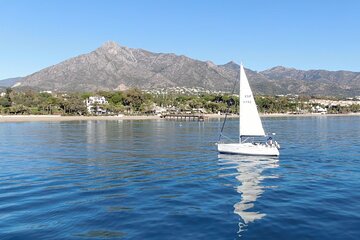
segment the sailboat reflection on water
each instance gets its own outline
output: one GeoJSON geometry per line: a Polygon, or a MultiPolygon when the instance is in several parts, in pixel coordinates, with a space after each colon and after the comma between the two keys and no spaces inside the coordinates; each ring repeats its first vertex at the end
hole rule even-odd
{"type": "Polygon", "coordinates": [[[267,169],[277,168],[279,166],[278,159],[274,157],[256,156],[228,155],[229,154],[218,154],[219,161],[219,165],[221,165],[221,169],[235,168],[237,171],[236,178],[240,184],[236,186],[236,190],[241,196],[241,200],[234,204],[234,213],[240,216],[243,221],[239,225],[239,232],[243,231],[243,227],[256,220],[261,219],[267,215],[258,211],[251,211],[251,209],[255,207],[255,203],[261,196],[265,190],[261,184],[264,179],[273,178],[279,178],[275,175],[266,175],[262,173],[267,169]]]}

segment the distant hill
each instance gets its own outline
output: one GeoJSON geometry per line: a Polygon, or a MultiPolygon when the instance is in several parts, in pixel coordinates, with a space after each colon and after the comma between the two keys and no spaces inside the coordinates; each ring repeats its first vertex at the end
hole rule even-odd
{"type": "MultiPolygon", "coordinates": [[[[148,89],[172,87],[200,87],[210,90],[216,90],[231,91],[234,82],[238,77],[239,65],[233,62],[218,66],[210,61],[200,61],[181,55],[177,55],[170,53],[155,53],[140,49],[134,49],[121,46],[114,42],[107,42],[95,51],[72,58],[22,78],[21,87],[31,87],[39,90],[72,91],[120,90],[133,87],[148,89]]],[[[310,70],[306,71],[282,67],[275,67],[258,73],[247,68],[247,75],[255,93],[271,95],[278,94],[291,94],[349,96],[360,95],[360,73],[345,71],[310,70]]]]}
{"type": "Polygon", "coordinates": [[[22,80],[22,78],[21,77],[17,77],[15,78],[10,78],[2,80],[0,80],[0,87],[3,88],[11,87],[15,85],[17,83],[21,82],[22,80]]]}
{"type": "Polygon", "coordinates": [[[279,66],[260,72],[260,73],[269,79],[273,79],[280,83],[281,86],[285,92],[312,95],[353,96],[360,95],[360,72],[340,71],[312,70],[305,71],[303,70],[298,70],[294,68],[287,68],[279,66]]]}

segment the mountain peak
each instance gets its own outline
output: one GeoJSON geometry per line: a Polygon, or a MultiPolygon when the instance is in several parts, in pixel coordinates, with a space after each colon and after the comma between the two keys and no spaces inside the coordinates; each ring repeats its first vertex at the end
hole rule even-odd
{"type": "Polygon", "coordinates": [[[263,72],[268,71],[275,72],[275,71],[279,72],[280,71],[282,72],[290,70],[297,70],[294,68],[290,68],[282,66],[276,66],[274,67],[266,70],[263,72]]]}
{"type": "Polygon", "coordinates": [[[223,65],[222,66],[230,69],[238,71],[240,67],[236,62],[232,61],[229,62],[223,65]]]}
{"type": "Polygon", "coordinates": [[[102,46],[97,49],[96,50],[97,54],[104,55],[108,57],[108,59],[112,59],[113,62],[115,59],[120,60],[124,62],[131,63],[135,63],[138,61],[137,60],[134,56],[134,55],[133,51],[137,49],[133,49],[123,46],[122,46],[117,43],[113,41],[107,41],[109,42],[105,42],[102,46]]]}
{"type": "Polygon", "coordinates": [[[107,49],[121,48],[121,46],[117,43],[113,41],[108,41],[104,43],[100,48],[107,49]]]}
{"type": "Polygon", "coordinates": [[[113,41],[108,41],[106,42],[97,49],[98,50],[106,52],[112,54],[116,54],[122,50],[128,48],[120,46],[119,44],[113,41]]]}
{"type": "Polygon", "coordinates": [[[230,61],[227,63],[223,65],[235,66],[233,65],[239,66],[239,64],[237,64],[237,63],[233,61],[230,61]]]}

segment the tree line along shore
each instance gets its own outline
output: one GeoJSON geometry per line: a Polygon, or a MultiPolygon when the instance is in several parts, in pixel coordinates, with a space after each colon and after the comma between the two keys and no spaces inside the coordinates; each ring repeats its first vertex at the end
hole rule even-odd
{"type": "MultiPolygon", "coordinates": [[[[222,114],[227,113],[234,114],[238,114],[239,108],[239,100],[238,96],[227,93],[208,93],[186,94],[175,93],[167,94],[154,94],[145,92],[138,89],[131,89],[123,91],[100,91],[92,93],[54,93],[49,91],[43,92],[38,92],[30,90],[22,91],[17,91],[10,88],[0,94],[0,115],[50,115],[73,116],[95,116],[99,115],[112,116],[123,115],[127,116],[146,115],[158,115],[166,113],[181,113],[222,114]]],[[[360,101],[348,100],[344,100],[333,98],[316,98],[308,96],[289,95],[271,96],[266,96],[256,95],[255,99],[259,112],[263,114],[298,114],[321,113],[335,114],[360,113],[360,101]]]]}

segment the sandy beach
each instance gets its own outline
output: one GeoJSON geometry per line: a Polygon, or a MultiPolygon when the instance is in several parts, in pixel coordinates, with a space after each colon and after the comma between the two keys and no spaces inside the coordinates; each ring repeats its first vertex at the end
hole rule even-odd
{"type": "MultiPolygon", "coordinates": [[[[0,115],[0,122],[34,122],[47,121],[51,122],[62,121],[76,121],[99,120],[148,120],[163,119],[159,116],[148,116],[144,115],[136,116],[72,116],[50,115],[0,115]]],[[[344,116],[360,116],[360,113],[351,113],[347,114],[301,114],[297,115],[291,114],[260,114],[261,117],[311,117],[344,116]]],[[[205,114],[205,119],[222,118],[226,115],[210,114],[205,114]]],[[[239,115],[228,115],[228,118],[237,118],[239,115]]]]}
{"type": "Polygon", "coordinates": [[[160,119],[160,117],[158,116],[72,116],[50,115],[0,115],[0,122],[28,122],[47,121],[51,122],[62,121],[77,121],[98,120],[141,120],[160,119]]]}

